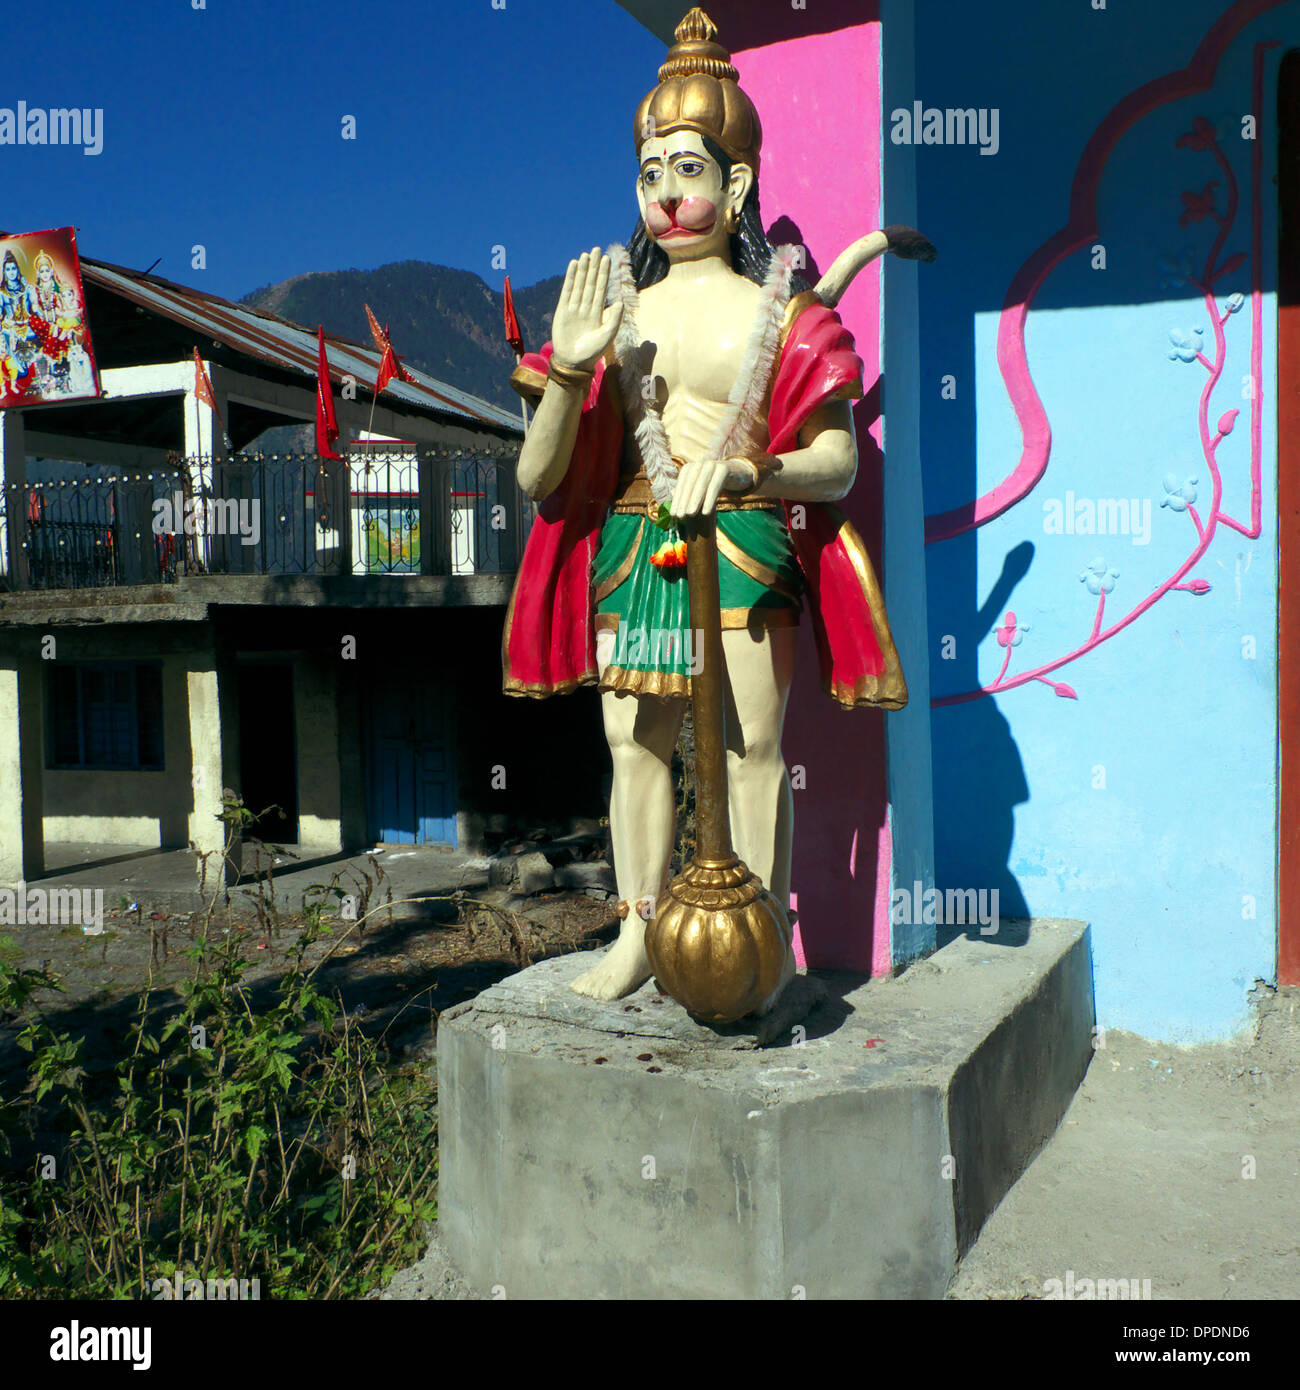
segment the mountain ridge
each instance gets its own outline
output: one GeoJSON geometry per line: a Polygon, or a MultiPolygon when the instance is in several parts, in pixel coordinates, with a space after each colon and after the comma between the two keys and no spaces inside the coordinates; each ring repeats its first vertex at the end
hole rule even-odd
{"type": "MultiPolygon", "coordinates": [[[[403,260],[366,270],[354,268],[305,272],[256,288],[238,302],[306,326],[323,325],[328,332],[366,344],[372,341],[364,306],[368,303],[381,325],[386,325],[395,351],[405,362],[444,382],[511,411],[519,402],[508,381],[517,361],[504,336],[504,292],[492,289],[477,273],[418,260],[403,260]]],[[[515,308],[528,350],[536,350],[547,340],[563,276],[555,276],[514,291],[515,308]]]]}

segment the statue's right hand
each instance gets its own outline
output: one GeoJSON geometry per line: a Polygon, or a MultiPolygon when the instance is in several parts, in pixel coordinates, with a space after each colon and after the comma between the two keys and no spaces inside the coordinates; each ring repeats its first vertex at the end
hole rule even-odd
{"type": "Polygon", "coordinates": [[[606,306],[605,301],[612,265],[609,256],[601,254],[598,247],[570,262],[553,320],[552,337],[554,357],[563,365],[583,370],[591,369],[612,343],[622,322],[624,305],[620,302],[606,306]]]}

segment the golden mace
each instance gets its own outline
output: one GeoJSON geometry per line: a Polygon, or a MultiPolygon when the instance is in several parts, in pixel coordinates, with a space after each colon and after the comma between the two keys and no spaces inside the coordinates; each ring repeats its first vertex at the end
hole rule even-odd
{"type": "Polygon", "coordinates": [[[697,837],[694,857],[673,881],[646,930],[645,947],[659,986],[702,1022],[728,1023],[751,1013],[778,988],[790,931],[785,910],[733,850],[730,828],[724,718],[724,688],[716,517],[699,517],[686,546],[690,621],[695,643],[691,686],[695,747],[697,837]]]}

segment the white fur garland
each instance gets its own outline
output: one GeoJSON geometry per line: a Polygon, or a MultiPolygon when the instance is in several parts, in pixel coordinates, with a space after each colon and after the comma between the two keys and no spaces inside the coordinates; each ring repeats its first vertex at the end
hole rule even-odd
{"type": "Polygon", "coordinates": [[[615,243],[607,249],[613,264],[606,299],[610,304],[621,298],[624,314],[615,342],[615,353],[620,369],[620,379],[627,418],[632,427],[654,498],[662,504],[671,500],[676,478],[669,442],[659,412],[649,409],[638,370],[637,351],[641,342],[636,318],[639,297],[631,270],[629,254],[623,245],[615,243]]]}
{"type": "MultiPolygon", "coordinates": [[[[729,407],[721,420],[708,457],[720,460],[747,453],[777,357],[781,329],[790,294],[798,251],[791,245],[776,248],[761,292],[758,313],[729,398],[729,407]]],[[[655,500],[665,504],[671,499],[677,474],[672,461],[671,447],[659,412],[648,407],[638,369],[637,352],[641,341],[636,319],[639,299],[626,248],[617,242],[607,249],[612,265],[606,303],[623,302],[624,314],[614,345],[626,410],[655,500]]]]}
{"type": "Polygon", "coordinates": [[[785,311],[789,301],[797,254],[795,246],[787,245],[775,249],[761,292],[758,315],[729,398],[729,410],[720,423],[709,454],[714,460],[747,455],[752,442],[750,437],[759,414],[776,360],[785,311]]]}

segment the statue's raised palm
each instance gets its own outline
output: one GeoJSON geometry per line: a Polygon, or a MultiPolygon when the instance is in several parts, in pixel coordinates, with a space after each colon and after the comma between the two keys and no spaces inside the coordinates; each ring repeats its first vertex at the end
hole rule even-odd
{"type": "Polygon", "coordinates": [[[622,302],[606,306],[605,301],[611,270],[610,258],[595,248],[570,263],[554,316],[552,334],[554,357],[563,365],[584,370],[593,367],[614,340],[623,317],[622,302]]]}

